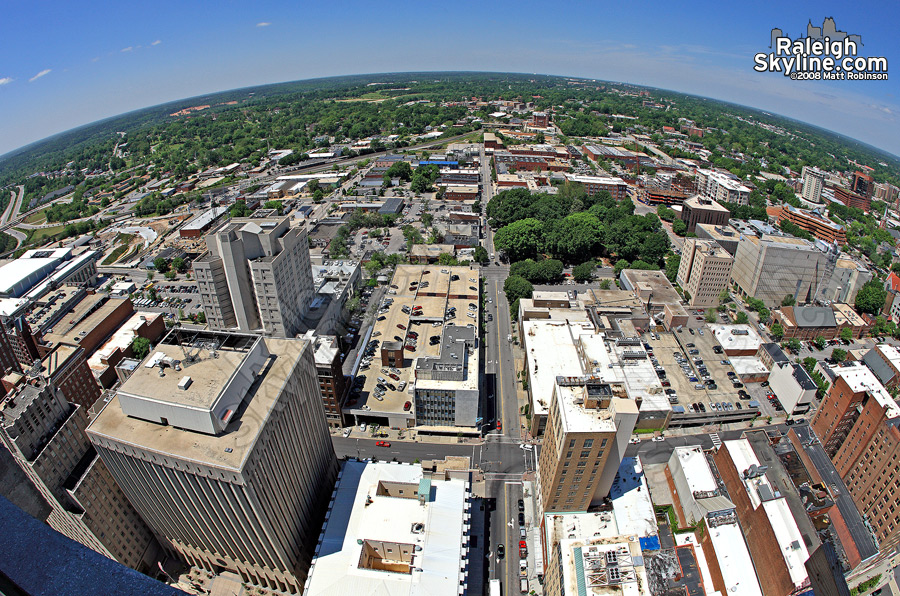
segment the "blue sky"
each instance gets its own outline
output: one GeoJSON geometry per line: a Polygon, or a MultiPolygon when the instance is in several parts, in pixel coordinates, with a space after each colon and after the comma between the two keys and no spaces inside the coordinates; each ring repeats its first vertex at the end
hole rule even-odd
{"type": "Polygon", "coordinates": [[[322,1],[116,2],[93,1],[89,3],[35,0],[31,2],[5,2],[0,27],[0,154],[53,134],[109,116],[199,94],[259,84],[347,74],[431,70],[478,70],[528,72],[587,77],[649,85],[737,102],[819,125],[900,155],[900,62],[895,34],[900,2],[688,2],[563,2],[392,2],[322,1]],[[779,27],[794,38],[804,32],[808,19],[819,25],[826,16],[834,17],[839,29],[863,36],[862,55],[888,57],[891,81],[792,81],[779,74],[753,72],[753,54],[768,51],[770,28],[779,27]]]}

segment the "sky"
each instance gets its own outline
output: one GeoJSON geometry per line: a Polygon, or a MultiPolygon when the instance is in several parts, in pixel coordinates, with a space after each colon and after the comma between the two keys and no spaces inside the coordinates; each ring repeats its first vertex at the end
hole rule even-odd
{"type": "Polygon", "coordinates": [[[4,2],[0,31],[0,155],[59,132],[133,110],[193,96],[247,86],[327,76],[406,71],[499,71],[585,77],[653,86],[734,102],[815,124],[900,155],[900,62],[900,47],[895,38],[900,8],[899,2],[708,2],[664,2],[532,1],[378,2],[347,0],[336,2],[210,1],[90,2],[35,0],[31,2],[4,2]],[[776,26],[793,38],[805,34],[808,21],[820,26],[825,17],[833,17],[839,29],[863,37],[859,55],[887,57],[890,81],[794,81],[778,73],[755,73],[753,54],[769,51],[770,30],[776,26]]]}

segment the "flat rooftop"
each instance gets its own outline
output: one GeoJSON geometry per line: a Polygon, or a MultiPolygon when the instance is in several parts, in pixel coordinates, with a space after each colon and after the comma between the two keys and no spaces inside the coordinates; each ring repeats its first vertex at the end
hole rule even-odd
{"type": "Polygon", "coordinates": [[[756,574],[751,572],[755,568],[741,529],[739,525],[734,523],[719,525],[708,530],[725,586],[728,594],[738,596],[763,596],[756,574]]]}
{"type": "Polygon", "coordinates": [[[424,477],[420,465],[381,462],[349,461],[344,464],[336,485],[328,515],[320,536],[304,590],[310,596],[328,594],[392,595],[427,596],[434,594],[459,594],[461,580],[467,583],[465,568],[469,549],[465,545],[470,503],[468,482],[460,479],[434,481],[424,477]],[[420,490],[428,493],[420,503],[420,490]]]}
{"type": "Polygon", "coordinates": [[[524,336],[523,341],[526,352],[526,364],[534,398],[534,415],[547,415],[557,376],[579,376],[588,373],[581,364],[576,345],[571,339],[593,334],[593,325],[586,321],[580,323],[552,320],[530,320],[523,323],[524,336]]]}
{"type": "Polygon", "coordinates": [[[655,511],[651,500],[650,491],[645,477],[643,473],[642,463],[639,457],[625,457],[620,464],[609,495],[612,503],[617,526],[620,533],[627,535],[635,535],[642,538],[659,535],[655,519],[655,511]]]}
{"type": "Polygon", "coordinates": [[[758,350],[763,342],[758,332],[751,326],[747,324],[729,325],[713,324],[708,326],[712,331],[719,344],[726,350],[758,350]]]}
{"type": "MultiPolygon", "coordinates": [[[[124,414],[118,392],[87,428],[90,434],[159,454],[201,462],[205,465],[230,470],[241,470],[272,410],[282,393],[284,382],[309,346],[309,341],[293,339],[253,338],[263,341],[269,355],[257,378],[243,398],[241,407],[229,420],[224,432],[214,435],[160,424],[124,414]]],[[[119,391],[140,391],[168,403],[193,404],[207,403],[212,393],[223,386],[242,359],[238,352],[219,349],[222,353],[217,359],[201,353],[202,360],[186,368],[180,374],[171,370],[161,379],[157,371],[146,366],[159,350],[160,344],[135,371],[119,391]],[[185,374],[198,379],[198,387],[188,397],[176,386],[185,374]]],[[[183,359],[182,350],[176,346],[164,346],[163,352],[183,359]]]]}
{"type": "MultiPolygon", "coordinates": [[[[409,419],[414,419],[415,366],[418,360],[424,358],[439,358],[443,352],[441,343],[431,344],[430,337],[443,338],[444,326],[453,326],[477,328],[480,308],[479,271],[468,266],[445,266],[433,265],[398,265],[391,280],[389,292],[384,298],[372,329],[371,339],[380,341],[368,370],[359,370],[358,376],[366,379],[354,404],[344,408],[350,413],[361,416],[386,414],[409,419]],[[385,342],[397,342],[403,347],[404,357],[402,366],[397,365],[399,380],[388,379],[381,371],[381,349],[385,342]],[[375,398],[374,391],[378,377],[383,377],[393,384],[398,390],[388,390],[380,401],[375,398]],[[405,347],[411,331],[418,335],[415,349],[408,351],[405,347]],[[412,317],[412,307],[422,307],[421,313],[412,317]],[[398,389],[402,381],[408,383],[402,392],[398,389]],[[406,401],[411,402],[410,410],[403,410],[406,401]],[[409,312],[403,312],[403,306],[409,307],[409,312]]],[[[479,351],[475,350],[468,358],[467,367],[476,372],[479,366],[479,351]]],[[[468,374],[469,384],[477,387],[478,374],[468,374]]]]}
{"type": "Polygon", "coordinates": [[[696,209],[711,211],[729,212],[729,210],[714,200],[702,197],[699,195],[694,195],[684,201],[683,205],[696,209]]]}
{"type": "Polygon", "coordinates": [[[559,550],[561,557],[562,573],[561,584],[567,594],[589,594],[593,596],[650,596],[651,592],[640,545],[634,536],[620,536],[611,538],[600,538],[586,537],[562,540],[559,544],[559,550]]]}
{"type": "Polygon", "coordinates": [[[651,306],[676,305],[681,309],[681,298],[663,272],[659,270],[647,270],[625,269],[621,275],[628,281],[629,289],[637,295],[646,298],[652,294],[651,306]]]}
{"type": "Polygon", "coordinates": [[[677,447],[673,450],[673,454],[677,457],[691,492],[697,492],[718,491],[718,485],[709,467],[705,454],[700,446],[688,446],[684,447],[677,447]]]}
{"type": "Polygon", "coordinates": [[[900,416],[900,408],[869,367],[858,361],[842,366],[834,366],[830,368],[836,375],[842,377],[854,393],[868,392],[885,410],[886,418],[895,418],[900,416]]]}

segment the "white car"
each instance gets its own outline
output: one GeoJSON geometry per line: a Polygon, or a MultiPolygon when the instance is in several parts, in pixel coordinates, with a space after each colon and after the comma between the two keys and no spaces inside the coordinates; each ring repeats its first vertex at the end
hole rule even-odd
{"type": "Polygon", "coordinates": [[[342,434],[342,435],[344,438],[349,437],[352,431],[352,427],[349,427],[345,429],[344,430],[342,434]]]}
{"type": "Polygon", "coordinates": [[[666,439],[664,437],[660,436],[655,436],[657,437],[653,437],[652,440],[654,442],[662,442],[666,439]]]}
{"type": "Polygon", "coordinates": [[[629,441],[630,444],[638,444],[642,442],[640,438],[636,437],[632,437],[629,441]]]}
{"type": "Polygon", "coordinates": [[[363,422],[359,427],[359,429],[361,432],[365,432],[367,428],[367,423],[363,422]]]}

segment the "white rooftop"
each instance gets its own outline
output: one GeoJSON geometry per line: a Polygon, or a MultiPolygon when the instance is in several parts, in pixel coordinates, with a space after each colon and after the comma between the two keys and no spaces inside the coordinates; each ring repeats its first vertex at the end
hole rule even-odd
{"type": "Polygon", "coordinates": [[[576,347],[571,338],[593,333],[593,326],[587,322],[567,325],[564,321],[540,320],[531,320],[523,323],[524,341],[526,352],[526,364],[534,397],[534,415],[546,415],[549,410],[549,404],[552,397],[557,376],[578,376],[586,374],[581,366],[576,347]]]}
{"type": "Polygon", "coordinates": [[[718,487],[717,483],[711,472],[704,453],[701,446],[676,447],[673,452],[678,458],[679,463],[684,473],[685,478],[692,493],[699,492],[716,491],[718,487]]]}
{"type": "Polygon", "coordinates": [[[714,324],[712,325],[706,325],[711,328],[717,340],[725,350],[757,350],[763,342],[756,330],[751,326],[747,324],[728,325],[714,324]]]}
{"type": "MultiPolygon", "coordinates": [[[[597,596],[650,596],[651,592],[640,545],[636,536],[620,536],[612,538],[601,538],[581,537],[574,539],[567,539],[560,542],[560,549],[562,573],[561,583],[564,593],[597,596]],[[611,582],[610,559],[615,560],[616,580],[611,582]]],[[[507,588],[507,593],[512,594],[515,590],[507,588]]]]}
{"type": "Polygon", "coordinates": [[[755,356],[732,356],[730,359],[731,364],[737,374],[739,375],[761,374],[769,372],[769,369],[755,356]]]}
{"type": "MultiPolygon", "coordinates": [[[[382,462],[378,463],[349,461],[342,467],[304,590],[305,595],[363,596],[395,595],[428,596],[435,594],[458,595],[465,573],[460,571],[466,564],[467,548],[463,546],[469,518],[467,498],[469,491],[468,483],[459,479],[423,482],[422,466],[382,462]],[[361,566],[365,549],[394,547],[401,552],[409,546],[411,571],[404,573],[405,564],[393,563],[394,571],[361,566]],[[423,506],[416,497],[420,486],[430,487],[428,500],[423,506]]],[[[403,555],[390,553],[399,559],[403,555]]]]}
{"type": "Polygon", "coordinates": [[[637,340],[636,345],[617,345],[615,341],[607,341],[605,334],[581,336],[581,348],[590,367],[588,374],[602,378],[609,382],[617,382],[625,384],[629,397],[634,400],[641,399],[641,411],[656,410],[669,411],[671,407],[665,394],[659,378],[641,342],[637,340]]]}
{"type": "Polygon", "coordinates": [[[900,416],[900,408],[882,384],[868,366],[859,361],[846,366],[835,366],[831,369],[836,375],[842,377],[854,393],[867,392],[886,410],[885,414],[887,418],[894,418],[900,416]]]}
{"type": "Polygon", "coordinates": [[[740,526],[734,523],[718,525],[708,530],[725,586],[729,595],[740,596],[761,596],[762,592],[755,573],[752,559],[745,542],[740,526]]]}
{"type": "Polygon", "coordinates": [[[727,448],[738,474],[742,479],[749,498],[754,509],[762,506],[777,540],[781,553],[792,580],[798,588],[809,577],[804,564],[809,556],[803,537],[785,499],[775,486],[771,484],[764,473],[750,478],[744,478],[744,474],[752,465],[759,469],[760,463],[747,439],[723,441],[723,447],[727,448]]]}
{"type": "Polygon", "coordinates": [[[655,514],[648,485],[643,473],[642,465],[638,457],[627,457],[622,460],[610,491],[610,496],[617,525],[620,533],[624,535],[635,535],[639,537],[658,536],[658,528],[655,521],[655,514]]]}

